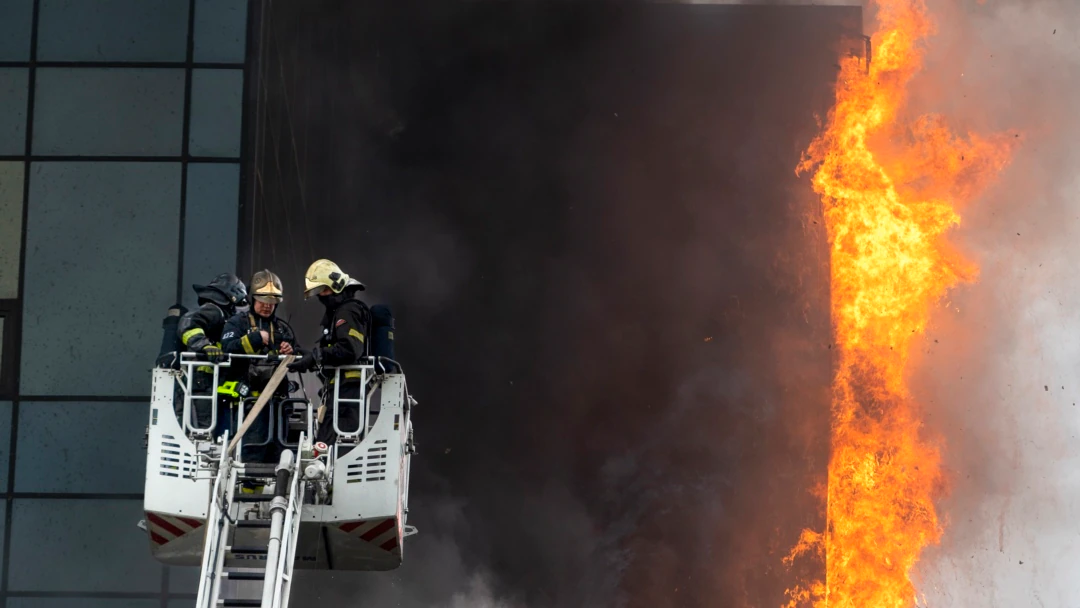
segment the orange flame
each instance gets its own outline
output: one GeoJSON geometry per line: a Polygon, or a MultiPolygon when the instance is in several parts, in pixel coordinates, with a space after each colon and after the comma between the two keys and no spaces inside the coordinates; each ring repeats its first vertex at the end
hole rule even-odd
{"type": "Polygon", "coordinates": [[[943,234],[961,221],[955,206],[974,197],[1009,162],[1009,147],[1005,139],[953,136],[939,117],[927,116],[903,125],[900,117],[911,79],[922,67],[922,43],[934,30],[923,0],[877,0],[879,30],[873,37],[874,55],[868,70],[860,58],[844,59],[836,89],[836,102],[823,132],[814,140],[797,169],[800,173],[818,166],[811,183],[821,197],[831,251],[831,303],[837,354],[831,415],[831,451],[825,495],[826,531],[806,531],[785,562],[809,551],[825,559],[825,580],[789,590],[789,607],[811,604],[816,608],[900,608],[915,605],[916,592],[910,576],[924,548],[939,541],[943,531],[934,504],[944,488],[939,445],[921,437],[921,409],[908,391],[906,375],[912,341],[926,329],[932,307],[954,284],[976,278],[976,268],[948,247],[943,234]]]}

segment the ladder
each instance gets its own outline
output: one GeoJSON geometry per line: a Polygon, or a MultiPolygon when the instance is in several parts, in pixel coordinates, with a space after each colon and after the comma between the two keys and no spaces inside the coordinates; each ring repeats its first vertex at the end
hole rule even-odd
{"type": "MultiPolygon", "coordinates": [[[[240,463],[229,456],[230,451],[222,448],[207,518],[208,522],[196,608],[238,607],[287,608],[291,589],[297,540],[299,535],[302,503],[300,461],[291,450],[283,450],[279,464],[240,463]],[[236,544],[238,530],[250,538],[260,539],[265,535],[265,543],[253,543],[250,547],[236,544]],[[259,484],[266,488],[273,487],[273,493],[244,493],[245,482],[259,484]],[[261,566],[234,566],[238,563],[250,562],[261,566]],[[251,591],[258,588],[261,581],[261,593],[251,591]]],[[[227,433],[221,445],[228,445],[227,433]]],[[[304,445],[305,438],[302,434],[299,445],[304,445]]]]}

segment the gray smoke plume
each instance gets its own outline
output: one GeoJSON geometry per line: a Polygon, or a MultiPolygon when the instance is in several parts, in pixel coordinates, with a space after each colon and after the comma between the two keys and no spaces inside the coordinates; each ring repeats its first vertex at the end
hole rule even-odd
{"type": "Polygon", "coordinates": [[[1080,503],[1080,384],[1078,343],[1080,296],[1074,261],[1079,253],[1080,203],[1076,180],[1080,116],[1074,111],[1080,101],[1080,5],[1065,0],[960,2],[942,0],[929,3],[940,27],[929,47],[926,72],[915,82],[912,111],[940,111],[960,130],[986,134],[1016,129],[1018,135],[1012,164],[981,199],[962,209],[963,223],[951,237],[980,268],[979,282],[954,289],[926,335],[915,378],[919,396],[929,407],[928,429],[944,438],[951,494],[941,507],[947,526],[941,546],[931,550],[918,568],[926,606],[1073,606],[1080,595],[1080,531],[1075,514],[1080,503]]]}

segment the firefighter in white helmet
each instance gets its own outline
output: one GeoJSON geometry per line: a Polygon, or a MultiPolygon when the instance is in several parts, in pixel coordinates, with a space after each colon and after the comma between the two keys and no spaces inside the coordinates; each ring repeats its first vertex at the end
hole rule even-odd
{"type": "MultiPolygon", "coordinates": [[[[332,369],[322,373],[322,366],[360,365],[367,354],[367,337],[369,332],[370,314],[367,305],[356,297],[356,293],[365,289],[364,284],[352,278],[330,260],[320,259],[311,264],[305,274],[305,299],[316,295],[325,308],[322,324],[322,336],[317,347],[304,353],[301,359],[289,365],[291,371],[303,372],[318,369],[324,382],[323,395],[326,409],[316,435],[316,441],[332,444],[337,440],[332,421],[333,377],[332,369]]],[[[341,398],[357,399],[362,395],[361,375],[360,371],[342,371],[341,385],[338,389],[341,398]]],[[[359,406],[354,403],[343,403],[339,411],[339,424],[342,430],[350,432],[357,430],[360,424],[359,406]]]]}

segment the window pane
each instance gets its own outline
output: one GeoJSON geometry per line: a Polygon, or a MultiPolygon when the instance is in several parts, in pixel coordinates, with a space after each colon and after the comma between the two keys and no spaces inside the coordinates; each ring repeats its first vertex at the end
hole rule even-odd
{"type": "Polygon", "coordinates": [[[25,143],[28,82],[28,68],[0,68],[0,154],[9,155],[21,155],[25,153],[25,143]]]}
{"type": "Polygon", "coordinates": [[[194,291],[189,287],[194,283],[204,284],[219,273],[235,271],[240,164],[193,163],[188,166],[187,198],[185,224],[183,302],[189,309],[197,306],[194,291]]]}
{"type": "Polygon", "coordinates": [[[146,156],[179,155],[181,151],[184,90],[184,71],[180,69],[121,68],[40,68],[37,72],[33,141],[33,154],[38,155],[142,155],[146,156]]]}
{"type": "Polygon", "coordinates": [[[83,592],[158,592],[161,588],[163,567],[151,557],[148,537],[135,526],[144,517],[141,500],[54,499],[18,499],[13,502],[10,555],[17,557],[9,564],[9,588],[14,591],[83,592]]]}
{"type": "Polygon", "coordinates": [[[6,608],[160,608],[160,600],[146,599],[100,598],[53,598],[31,597],[8,598],[6,608]]]}
{"type": "Polygon", "coordinates": [[[22,221],[24,178],[24,162],[0,162],[0,217],[5,218],[0,224],[0,299],[14,299],[18,297],[18,278],[20,251],[22,236],[22,221]]]}
{"type": "Polygon", "coordinates": [[[194,156],[238,158],[240,153],[242,100],[243,96],[243,71],[238,69],[200,69],[193,71],[192,79],[191,115],[189,153],[194,156]]]}
{"type": "Polygon", "coordinates": [[[189,3],[184,0],[41,0],[39,18],[38,47],[38,61],[185,61],[186,55],[189,3]]]}
{"type": "MultiPolygon", "coordinates": [[[[0,401],[0,491],[6,492],[8,483],[8,471],[10,452],[10,439],[11,435],[12,403],[9,401],[0,401]]],[[[0,324],[2,324],[2,319],[0,319],[0,324]]]]}
{"type": "Polygon", "coordinates": [[[147,395],[150,391],[150,367],[160,347],[162,315],[176,297],[179,240],[180,170],[179,163],[53,162],[32,165],[25,265],[27,276],[48,277],[29,286],[24,295],[20,392],[27,395],[147,395]]]}
{"type": "Polygon", "coordinates": [[[28,61],[30,53],[30,46],[33,0],[0,0],[0,61],[28,61]]]}
{"type": "Polygon", "coordinates": [[[246,42],[247,0],[196,0],[195,21],[194,58],[195,62],[217,63],[244,63],[246,52],[246,42]]]}
{"type": "Polygon", "coordinates": [[[18,446],[34,446],[33,456],[17,458],[15,479],[17,492],[82,493],[142,493],[145,481],[145,461],[142,442],[148,418],[148,405],[139,403],[105,403],[37,402],[23,401],[20,406],[18,425],[18,446]]]}
{"type": "Polygon", "coordinates": [[[200,580],[200,568],[196,567],[178,567],[174,566],[169,568],[169,590],[171,594],[193,593],[197,593],[200,580]]]}

